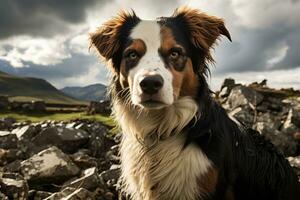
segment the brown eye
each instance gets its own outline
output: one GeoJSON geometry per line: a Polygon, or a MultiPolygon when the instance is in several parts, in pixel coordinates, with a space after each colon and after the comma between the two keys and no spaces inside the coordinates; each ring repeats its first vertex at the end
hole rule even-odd
{"type": "Polygon", "coordinates": [[[179,53],[176,51],[172,51],[170,54],[170,58],[173,59],[177,59],[179,57],[179,53]]]}
{"type": "Polygon", "coordinates": [[[128,57],[130,60],[134,60],[138,58],[138,56],[136,52],[131,52],[128,54],[128,57]]]}

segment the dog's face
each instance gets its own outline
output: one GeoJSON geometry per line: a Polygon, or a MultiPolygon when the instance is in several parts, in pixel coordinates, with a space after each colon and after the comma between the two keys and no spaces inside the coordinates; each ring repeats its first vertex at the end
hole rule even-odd
{"type": "Polygon", "coordinates": [[[199,73],[204,70],[206,62],[212,60],[209,52],[211,47],[220,34],[226,35],[230,40],[230,36],[222,20],[199,12],[200,11],[184,8],[176,11],[172,17],[163,18],[153,21],[140,20],[135,14],[122,13],[116,18],[109,21],[95,33],[91,35],[91,42],[105,59],[112,61],[112,69],[117,79],[120,91],[129,88],[131,103],[147,109],[158,109],[172,104],[177,99],[183,96],[187,96],[196,97],[199,85],[199,73]]]}

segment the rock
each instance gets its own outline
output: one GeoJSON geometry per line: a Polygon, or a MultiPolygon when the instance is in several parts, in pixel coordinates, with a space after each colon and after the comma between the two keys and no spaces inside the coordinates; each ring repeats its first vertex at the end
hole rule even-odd
{"type": "Polygon", "coordinates": [[[39,112],[37,113],[44,112],[46,111],[46,105],[44,101],[32,101],[32,105],[31,110],[34,112],[39,112]]]}
{"type": "Polygon", "coordinates": [[[114,181],[118,180],[119,177],[121,172],[121,167],[118,165],[112,165],[115,166],[111,169],[104,171],[100,174],[100,178],[102,178],[102,180],[106,182],[110,180],[116,180],[114,181]]]}
{"type": "Polygon", "coordinates": [[[282,131],[287,134],[293,134],[299,130],[300,124],[300,115],[299,111],[294,110],[293,108],[289,110],[288,115],[283,125],[282,131]]]}
{"type": "Polygon", "coordinates": [[[3,169],[4,172],[20,172],[21,166],[21,164],[22,160],[18,159],[4,166],[3,169]]]}
{"type": "Polygon", "coordinates": [[[7,149],[13,149],[17,148],[18,144],[18,139],[16,135],[11,133],[7,131],[0,131],[0,148],[7,149]]]}
{"type": "Polygon", "coordinates": [[[91,167],[96,166],[96,167],[98,166],[98,162],[97,162],[98,160],[92,157],[91,157],[84,152],[83,151],[79,151],[74,154],[70,156],[73,161],[76,165],[82,169],[90,168],[91,167]]]}
{"type": "Polygon", "coordinates": [[[11,162],[19,158],[20,152],[16,149],[0,149],[0,166],[6,165],[6,164],[11,162]]]}
{"type": "Polygon", "coordinates": [[[281,121],[280,117],[277,116],[270,113],[271,112],[265,112],[267,113],[263,113],[258,116],[256,120],[256,124],[259,124],[259,126],[266,126],[270,129],[274,129],[277,130],[279,129],[281,125],[281,121]]]}
{"type": "Polygon", "coordinates": [[[44,200],[55,200],[59,199],[70,200],[93,200],[95,199],[93,194],[87,190],[83,188],[76,189],[74,188],[66,188],[60,192],[56,193],[55,193],[44,200]]]}
{"type": "Polygon", "coordinates": [[[43,200],[52,195],[52,193],[44,191],[40,191],[32,190],[30,191],[29,192],[29,199],[36,200],[43,200]]]}
{"type": "Polygon", "coordinates": [[[229,89],[229,93],[234,86],[235,88],[236,83],[235,85],[235,80],[231,78],[226,78],[223,82],[221,86],[221,90],[226,87],[229,89]]]}
{"type": "Polygon", "coordinates": [[[28,180],[31,184],[42,183],[60,183],[71,177],[76,176],[79,172],[79,168],[73,163],[69,157],[56,147],[54,146],[42,151],[21,163],[21,172],[26,180],[28,180]]]}
{"type": "Polygon", "coordinates": [[[232,89],[229,96],[228,97],[228,101],[227,101],[232,108],[236,108],[240,106],[249,106],[249,104],[253,105],[255,107],[260,104],[263,100],[263,95],[250,88],[248,88],[244,86],[237,86],[232,89]]]}
{"type": "Polygon", "coordinates": [[[14,176],[13,174],[9,174],[7,178],[4,173],[2,180],[1,178],[0,180],[0,184],[1,192],[2,192],[10,199],[27,200],[28,196],[28,187],[27,182],[20,177],[18,176],[14,176]]]}
{"type": "Polygon", "coordinates": [[[277,130],[271,129],[270,129],[267,127],[266,126],[264,130],[262,130],[263,135],[273,143],[275,147],[281,151],[285,156],[293,156],[296,154],[298,147],[298,145],[291,135],[288,135],[284,134],[277,130]]]}
{"type": "Polygon", "coordinates": [[[0,199],[3,200],[9,200],[7,196],[4,194],[0,192],[0,199]]]}
{"type": "Polygon", "coordinates": [[[69,181],[64,184],[64,187],[68,187],[79,188],[79,187],[84,188],[91,191],[95,189],[99,184],[99,179],[97,171],[98,170],[94,167],[87,169],[83,171],[80,177],[74,180],[69,181]]]}
{"type": "Polygon", "coordinates": [[[300,156],[296,156],[298,157],[289,157],[287,158],[290,164],[293,168],[300,179],[300,156]]]}
{"type": "Polygon", "coordinates": [[[239,107],[235,109],[229,113],[229,115],[248,126],[248,127],[252,127],[254,121],[254,117],[253,113],[252,115],[253,111],[249,109],[251,108],[245,109],[241,109],[243,108],[239,107]]]}
{"type": "Polygon", "coordinates": [[[11,128],[11,127],[16,121],[15,119],[10,117],[5,117],[7,118],[0,118],[0,130],[7,130],[11,128]]]}
{"type": "Polygon", "coordinates": [[[13,130],[12,131],[13,134],[17,134],[16,135],[20,141],[25,140],[30,140],[41,130],[40,126],[37,126],[27,125],[25,126],[19,127],[13,130]]]}
{"type": "Polygon", "coordinates": [[[91,135],[90,135],[91,137],[88,145],[89,149],[92,153],[92,156],[97,157],[103,157],[110,148],[112,146],[115,144],[114,140],[108,137],[107,132],[108,134],[108,130],[105,126],[101,125],[95,125],[90,131],[91,135]]]}
{"type": "Polygon", "coordinates": [[[89,134],[86,132],[82,130],[77,130],[69,129],[62,127],[49,127],[51,128],[47,128],[40,132],[37,136],[32,139],[32,141],[35,145],[39,147],[56,146],[66,153],[73,153],[78,149],[84,145],[89,141],[89,134]]]}
{"type": "Polygon", "coordinates": [[[98,102],[94,101],[91,101],[87,111],[88,114],[102,114],[109,115],[111,113],[110,102],[111,101],[102,101],[98,102]]]}

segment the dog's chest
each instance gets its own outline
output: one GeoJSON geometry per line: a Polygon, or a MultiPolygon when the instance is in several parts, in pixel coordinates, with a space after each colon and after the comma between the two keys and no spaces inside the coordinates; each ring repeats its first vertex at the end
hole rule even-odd
{"type": "Polygon", "coordinates": [[[202,176],[206,174],[211,166],[211,162],[201,150],[192,144],[184,148],[184,134],[180,134],[161,141],[149,149],[144,147],[135,139],[137,138],[128,135],[124,137],[121,145],[122,173],[124,181],[127,186],[126,190],[130,191],[134,199],[154,200],[171,199],[189,200],[198,199],[202,196],[205,195],[204,192],[199,184],[202,176]]]}

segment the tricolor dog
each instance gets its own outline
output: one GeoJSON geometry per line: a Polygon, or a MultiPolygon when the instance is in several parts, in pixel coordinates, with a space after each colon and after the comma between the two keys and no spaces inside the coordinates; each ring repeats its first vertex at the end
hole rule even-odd
{"type": "Polygon", "coordinates": [[[176,10],[171,17],[161,17],[152,21],[142,20],[133,12],[122,12],[116,17],[108,21],[90,36],[91,44],[108,63],[113,74],[110,92],[114,116],[123,132],[120,150],[122,169],[122,183],[124,192],[134,200],[197,200],[216,199],[239,200],[270,200],[280,199],[285,200],[300,199],[300,187],[296,176],[284,157],[275,150],[272,144],[267,141],[255,131],[236,123],[228,117],[224,109],[213,100],[206,78],[209,71],[208,66],[213,60],[210,52],[217,39],[224,36],[231,41],[231,36],[225,26],[223,20],[196,10],[184,7],[176,10]]]}

